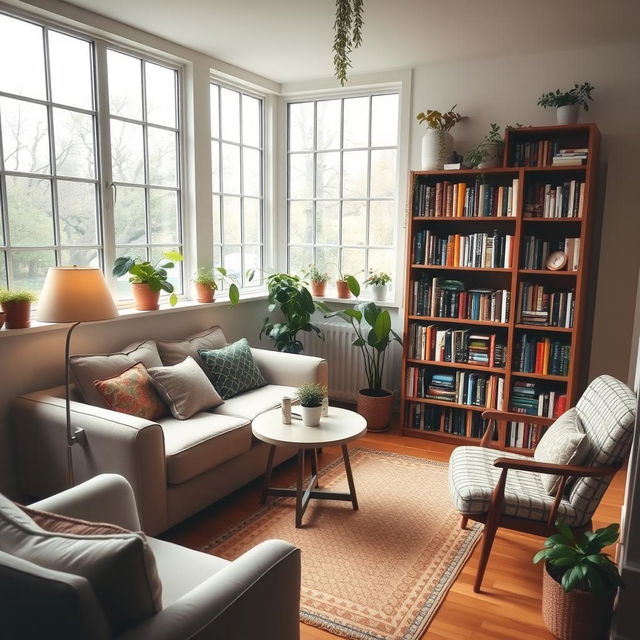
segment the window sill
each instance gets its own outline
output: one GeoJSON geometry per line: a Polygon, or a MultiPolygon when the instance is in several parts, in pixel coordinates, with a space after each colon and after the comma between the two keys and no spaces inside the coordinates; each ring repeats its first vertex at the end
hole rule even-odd
{"type": "Polygon", "coordinates": [[[343,298],[321,296],[323,297],[314,297],[314,300],[322,302],[343,304],[353,306],[356,304],[362,303],[375,302],[377,307],[399,309],[401,305],[394,301],[374,301],[368,298],[356,298],[352,297],[347,299],[343,298]]]}

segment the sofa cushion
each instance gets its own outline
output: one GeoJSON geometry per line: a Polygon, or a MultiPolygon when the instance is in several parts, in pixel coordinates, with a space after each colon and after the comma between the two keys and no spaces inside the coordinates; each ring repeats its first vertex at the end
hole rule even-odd
{"type": "Polygon", "coordinates": [[[124,349],[122,353],[87,355],[71,355],[70,360],[70,366],[72,374],[82,397],[86,403],[107,409],[109,407],[104,398],[96,389],[93,383],[97,380],[103,380],[118,375],[136,363],[141,361],[145,368],[163,366],[155,342],[151,341],[146,341],[124,349]]]}
{"type": "Polygon", "coordinates": [[[171,417],[162,419],[159,423],[164,432],[165,450],[167,465],[167,479],[170,484],[180,484],[189,480],[250,449],[252,441],[251,427],[246,419],[208,413],[197,413],[186,422],[171,417]]]}
{"type": "Polygon", "coordinates": [[[190,355],[184,361],[173,366],[159,367],[153,367],[147,370],[152,383],[160,395],[167,404],[174,418],[184,420],[203,410],[216,407],[224,402],[211,383],[201,368],[190,355]]]}
{"type": "Polygon", "coordinates": [[[283,395],[284,396],[294,397],[296,389],[295,387],[276,385],[267,385],[256,389],[245,392],[240,395],[225,401],[225,403],[216,408],[213,412],[218,415],[235,416],[251,421],[257,416],[267,411],[280,406],[283,395]]]}

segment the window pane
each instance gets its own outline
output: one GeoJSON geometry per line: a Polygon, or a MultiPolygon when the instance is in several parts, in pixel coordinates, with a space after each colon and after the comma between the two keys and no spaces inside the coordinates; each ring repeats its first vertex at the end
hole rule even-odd
{"type": "Polygon", "coordinates": [[[176,71],[145,61],[146,103],[147,121],[156,124],[172,127],[176,127],[176,71]]]}
{"type": "Polygon", "coordinates": [[[90,43],[83,40],[53,31],[48,31],[52,100],[58,103],[86,109],[92,109],[93,105],[92,76],[92,55],[90,43]]]}
{"type": "Polygon", "coordinates": [[[0,114],[2,121],[2,135],[5,169],[15,171],[34,173],[50,173],[49,146],[49,136],[47,116],[47,110],[44,106],[9,98],[0,98],[0,114]]]}
{"type": "Polygon", "coordinates": [[[243,248],[244,254],[244,273],[250,269],[257,269],[261,268],[262,260],[262,250],[260,246],[246,246],[243,248]]]}
{"type": "Polygon", "coordinates": [[[142,93],[141,60],[109,49],[107,52],[109,96],[110,114],[140,120],[142,120],[142,93]]]}
{"type": "Polygon", "coordinates": [[[289,104],[289,150],[293,151],[308,150],[313,149],[314,109],[314,105],[313,102],[289,104]]]}
{"type": "Polygon", "coordinates": [[[118,187],[116,200],[114,209],[116,244],[141,244],[147,242],[146,233],[145,192],[144,188],[130,187],[118,187]]]}
{"type": "Polygon", "coordinates": [[[93,116],[63,109],[53,108],[56,169],[57,175],[87,178],[95,178],[94,121],[93,116]]]}
{"type": "Polygon", "coordinates": [[[212,173],[212,192],[220,192],[220,144],[216,141],[212,141],[211,144],[212,173]]]}
{"type": "Polygon", "coordinates": [[[100,261],[99,259],[98,250],[94,249],[72,248],[74,249],[65,249],[61,251],[61,266],[74,266],[100,268],[100,261]]]}
{"type": "Polygon", "coordinates": [[[333,244],[338,245],[340,241],[340,202],[317,202],[316,207],[316,244],[333,244]]]}
{"type": "Polygon", "coordinates": [[[291,246],[289,254],[289,273],[294,274],[301,274],[313,261],[312,247],[301,247],[291,246]]]}
{"type": "Polygon", "coordinates": [[[0,287],[4,288],[8,288],[7,272],[6,267],[6,252],[0,250],[0,287]]]}
{"type": "Polygon", "coordinates": [[[318,153],[316,157],[316,196],[319,198],[338,198],[340,194],[340,152],[330,152],[328,153],[318,153]]]}
{"type": "Polygon", "coordinates": [[[370,203],[369,240],[369,244],[375,246],[381,246],[392,247],[393,245],[395,212],[396,208],[394,201],[373,201],[370,203]]]}
{"type": "Polygon", "coordinates": [[[339,254],[339,249],[336,247],[316,247],[316,263],[320,269],[326,272],[329,276],[331,281],[337,280],[338,275],[338,269],[337,269],[339,254]]]}
{"type": "Polygon", "coordinates": [[[383,271],[393,276],[395,264],[395,254],[392,250],[370,249],[368,256],[368,267],[370,271],[383,271]]]}
{"type": "MultiPolygon", "coordinates": [[[[176,293],[182,293],[182,278],[183,262],[176,262],[174,267],[167,270],[168,272],[168,280],[174,287],[176,293]]],[[[162,258],[162,254],[167,251],[174,251],[179,248],[175,246],[165,246],[163,247],[155,247],[151,248],[151,260],[154,264],[162,258]]]]}
{"type": "Polygon", "coordinates": [[[112,119],[111,124],[111,137],[112,169],[114,181],[133,183],[144,183],[143,142],[143,126],[112,119]]]}
{"type": "Polygon", "coordinates": [[[261,196],[260,156],[261,152],[257,150],[248,148],[243,148],[243,194],[251,196],[261,196]]]}
{"type": "Polygon", "coordinates": [[[242,128],[243,144],[257,147],[261,146],[260,136],[261,128],[261,102],[257,99],[243,94],[242,99],[242,128]]]}
{"type": "Polygon", "coordinates": [[[375,198],[393,198],[396,190],[396,149],[373,151],[371,153],[371,184],[370,197],[375,198]]]}
{"type": "MultiPolygon", "coordinates": [[[[213,236],[214,242],[218,243],[222,242],[221,223],[221,218],[220,203],[221,197],[213,195],[213,236]]],[[[219,260],[215,262],[218,264],[219,260]]]]}
{"type": "Polygon", "coordinates": [[[342,244],[347,245],[362,245],[366,244],[366,233],[367,229],[366,220],[366,211],[367,205],[366,201],[350,201],[342,203],[342,244]]]}
{"type": "Polygon", "coordinates": [[[326,149],[336,149],[340,148],[340,130],[341,108],[341,100],[326,100],[317,102],[317,149],[321,150],[326,149]]]}
{"type": "Polygon", "coordinates": [[[211,131],[211,136],[214,138],[219,138],[219,89],[217,85],[210,84],[210,109],[211,131]]]}
{"type": "Polygon", "coordinates": [[[260,200],[249,198],[243,198],[244,233],[244,237],[243,241],[246,243],[253,243],[257,244],[261,242],[262,238],[261,227],[260,200]]]}
{"type": "Polygon", "coordinates": [[[240,197],[235,197],[223,196],[223,241],[225,244],[241,242],[241,220],[240,197]]]}
{"type": "Polygon", "coordinates": [[[289,158],[289,189],[291,198],[313,198],[313,154],[292,154],[289,158]]]}
{"type": "Polygon", "coordinates": [[[343,198],[358,198],[367,197],[368,151],[351,151],[343,153],[343,198]]]}
{"type": "Polygon", "coordinates": [[[363,97],[361,98],[352,98],[344,100],[344,140],[343,145],[345,148],[362,147],[369,146],[369,97],[363,97]]]}
{"type": "Polygon", "coordinates": [[[312,234],[313,230],[313,203],[310,201],[296,201],[290,203],[289,226],[289,232],[290,236],[289,241],[293,244],[304,244],[313,242],[312,234]]]}
{"type": "Polygon", "coordinates": [[[0,58],[3,62],[0,66],[0,91],[41,99],[46,99],[43,41],[43,32],[42,28],[24,21],[0,14],[0,58]]]}
{"type": "Polygon", "coordinates": [[[149,180],[149,184],[177,187],[177,133],[153,127],[148,127],[148,146],[149,180]]]}
{"type": "Polygon", "coordinates": [[[5,176],[6,182],[10,241],[13,246],[42,246],[53,245],[54,241],[51,186],[51,180],[9,176],[5,176]]]}
{"type": "Polygon", "coordinates": [[[398,133],[398,94],[373,96],[372,101],[372,117],[371,134],[372,138],[371,143],[372,146],[396,146],[398,133]]]}
{"type": "Polygon", "coordinates": [[[55,250],[22,250],[20,251],[11,251],[10,258],[12,263],[13,277],[12,287],[16,289],[26,289],[35,292],[41,291],[49,266],[56,266],[55,254],[55,250]]]}
{"type": "Polygon", "coordinates": [[[57,184],[58,209],[59,213],[60,239],[61,244],[98,244],[96,200],[96,185],[92,183],[84,183],[59,180],[57,184]]]}
{"type": "Polygon", "coordinates": [[[234,142],[240,142],[240,114],[239,93],[225,88],[221,88],[221,135],[222,139],[234,142]]]}
{"type": "Polygon", "coordinates": [[[222,143],[222,189],[224,193],[231,193],[240,194],[240,146],[222,143]]]}
{"type": "Polygon", "coordinates": [[[365,261],[365,249],[360,249],[346,248],[342,250],[342,259],[341,268],[343,275],[347,274],[355,276],[360,283],[365,279],[364,275],[365,261]]]}
{"type": "Polygon", "coordinates": [[[239,281],[241,281],[242,272],[241,251],[240,246],[235,246],[225,245],[222,249],[222,261],[223,265],[227,271],[229,276],[236,278],[239,281]]]}
{"type": "Polygon", "coordinates": [[[151,242],[155,244],[162,243],[179,243],[178,222],[178,213],[177,192],[166,190],[150,189],[149,194],[150,221],[151,233],[151,242]]]}

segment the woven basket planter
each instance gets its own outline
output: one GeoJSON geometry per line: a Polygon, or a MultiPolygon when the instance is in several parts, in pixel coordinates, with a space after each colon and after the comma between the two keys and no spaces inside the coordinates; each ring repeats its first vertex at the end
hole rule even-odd
{"type": "Polygon", "coordinates": [[[393,404],[393,394],[389,391],[383,390],[384,395],[371,395],[369,389],[363,389],[358,392],[357,405],[357,410],[360,415],[364,417],[367,422],[367,431],[384,431],[390,427],[393,404]]]}
{"type": "Polygon", "coordinates": [[[575,591],[565,592],[561,585],[549,573],[545,564],[543,574],[542,613],[544,622],[548,630],[560,640],[606,640],[609,636],[609,630],[611,622],[615,592],[605,597],[599,597],[590,592],[582,591],[575,591]]]}

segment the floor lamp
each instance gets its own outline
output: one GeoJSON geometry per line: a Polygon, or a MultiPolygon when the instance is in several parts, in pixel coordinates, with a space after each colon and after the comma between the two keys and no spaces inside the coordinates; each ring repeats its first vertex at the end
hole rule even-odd
{"type": "Polygon", "coordinates": [[[75,483],[73,470],[72,451],[73,445],[84,442],[86,437],[82,428],[73,429],[71,423],[69,353],[72,332],[80,323],[110,319],[118,316],[118,311],[103,275],[99,268],[75,267],[55,267],[49,268],[37,306],[36,320],[43,322],[60,323],[72,323],[68,329],[65,344],[65,386],[67,457],[69,480],[72,487],[75,483]]]}

